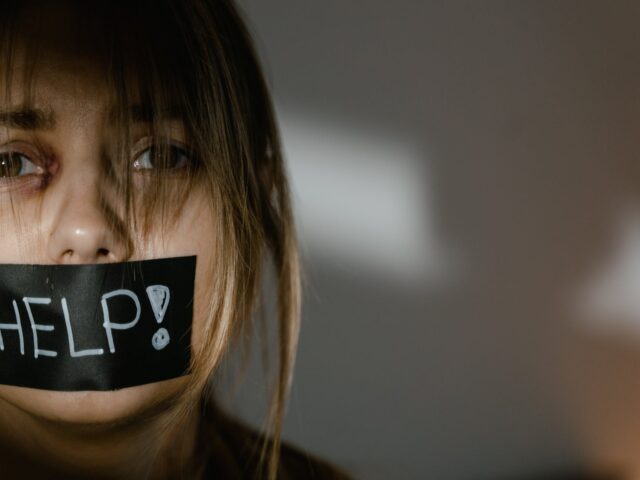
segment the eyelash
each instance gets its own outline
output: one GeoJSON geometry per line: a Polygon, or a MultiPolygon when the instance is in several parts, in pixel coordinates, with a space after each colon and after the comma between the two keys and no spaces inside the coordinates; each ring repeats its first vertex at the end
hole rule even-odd
{"type": "Polygon", "coordinates": [[[195,167],[197,163],[194,154],[187,149],[177,145],[172,144],[165,147],[163,147],[164,151],[160,150],[157,146],[151,145],[136,156],[132,165],[134,171],[157,170],[162,170],[166,172],[175,172],[182,169],[195,167]],[[174,154],[179,157],[177,165],[170,162],[175,159],[174,154]],[[165,160],[168,164],[157,166],[153,165],[154,159],[157,165],[165,160]],[[144,158],[146,154],[146,163],[144,158]]]}
{"type": "Polygon", "coordinates": [[[15,178],[28,175],[41,175],[45,173],[45,171],[43,167],[33,162],[26,154],[16,151],[0,152],[0,178],[15,178]],[[19,168],[17,172],[11,170],[17,167],[19,168]]]}
{"type": "Polygon", "coordinates": [[[50,158],[37,153],[27,144],[20,143],[11,145],[0,151],[0,193],[9,191],[18,192],[27,192],[36,191],[46,185],[53,171],[55,171],[55,162],[50,158]]]}
{"type": "MultiPolygon", "coordinates": [[[[132,169],[136,172],[150,174],[155,170],[170,173],[176,173],[184,169],[193,168],[197,166],[195,155],[186,148],[177,145],[169,144],[164,151],[159,151],[158,146],[154,145],[149,146],[136,155],[132,164],[132,169]],[[154,163],[160,163],[164,160],[169,165],[154,166],[154,163]],[[177,157],[177,162],[171,162],[177,157]]],[[[46,179],[50,173],[48,169],[48,162],[42,160],[32,153],[28,154],[15,148],[0,152],[0,184],[14,184],[21,181],[30,182],[36,179],[46,179]]]]}

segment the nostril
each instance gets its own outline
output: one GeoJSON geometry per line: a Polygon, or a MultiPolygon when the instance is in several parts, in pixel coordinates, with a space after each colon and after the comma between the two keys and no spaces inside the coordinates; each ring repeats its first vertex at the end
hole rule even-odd
{"type": "Polygon", "coordinates": [[[120,237],[110,227],[106,220],[92,210],[93,206],[88,206],[86,211],[81,212],[75,216],[70,213],[61,217],[53,227],[49,237],[47,248],[49,257],[56,263],[75,264],[109,263],[121,259],[124,252],[124,245],[120,245],[120,237]]]}

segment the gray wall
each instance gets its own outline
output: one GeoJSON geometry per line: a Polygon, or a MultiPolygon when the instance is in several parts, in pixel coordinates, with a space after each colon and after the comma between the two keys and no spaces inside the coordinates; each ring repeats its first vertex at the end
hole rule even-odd
{"type": "MultiPolygon", "coordinates": [[[[640,5],[631,1],[352,1],[242,0],[262,54],[277,105],[290,164],[307,272],[307,290],[299,357],[285,434],[290,441],[345,466],[362,479],[425,479],[518,478],[526,475],[596,468],[637,468],[640,446],[640,328],[632,314],[624,329],[612,322],[588,323],[571,308],[585,282],[613,257],[627,215],[633,219],[639,191],[638,128],[640,124],[640,5]]],[[[261,387],[250,379],[232,408],[251,420],[261,387]]],[[[625,298],[640,298],[638,277],[625,298]]],[[[626,244],[632,252],[640,243],[632,239],[626,244]]]]}

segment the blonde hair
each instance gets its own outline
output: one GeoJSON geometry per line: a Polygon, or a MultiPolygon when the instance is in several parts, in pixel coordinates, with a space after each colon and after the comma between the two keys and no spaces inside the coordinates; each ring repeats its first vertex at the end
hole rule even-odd
{"type": "Polygon", "coordinates": [[[0,49],[7,97],[10,93],[16,48],[26,49],[28,61],[19,80],[26,90],[22,103],[30,103],[29,89],[46,43],[37,32],[50,21],[43,9],[64,10],[68,24],[65,32],[77,41],[60,46],[101,65],[112,88],[116,134],[112,148],[103,155],[105,178],[111,179],[124,203],[122,211],[111,211],[112,222],[121,224],[122,236],[137,229],[147,235],[161,213],[163,225],[180,215],[180,206],[196,183],[209,191],[210,206],[217,222],[215,265],[211,265],[211,299],[202,345],[192,356],[191,380],[175,416],[194,408],[228,348],[248,326],[260,300],[264,266],[270,258],[277,282],[278,362],[260,461],[269,479],[277,477],[282,426],[298,338],[300,310],[300,268],[283,155],[271,100],[253,45],[242,18],[231,0],[136,0],[124,2],[109,0],[89,2],[78,0],[8,0],[0,8],[0,49]],[[159,174],[144,195],[145,215],[135,215],[135,193],[130,176],[130,126],[134,115],[144,115],[150,118],[157,141],[157,163],[168,162],[169,150],[163,142],[167,137],[162,121],[164,115],[178,116],[185,124],[196,165],[191,167],[178,188],[159,174]],[[141,102],[143,112],[131,112],[131,99],[141,102]]]}

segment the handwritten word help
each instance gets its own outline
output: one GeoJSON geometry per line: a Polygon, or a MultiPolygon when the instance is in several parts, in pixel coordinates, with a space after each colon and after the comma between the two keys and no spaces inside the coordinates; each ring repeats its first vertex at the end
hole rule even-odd
{"type": "MultiPolygon", "coordinates": [[[[70,300],[63,296],[58,300],[64,323],[69,356],[73,358],[104,355],[107,350],[113,355],[117,348],[113,332],[131,330],[139,323],[143,307],[151,309],[158,325],[163,322],[171,298],[169,286],[161,285],[153,285],[146,288],[147,299],[142,302],[134,291],[127,289],[117,289],[102,294],[99,302],[102,313],[102,322],[101,327],[104,331],[104,339],[107,345],[77,345],[70,313],[70,300]],[[111,307],[114,301],[127,302],[131,305],[125,310],[131,314],[129,318],[114,318],[111,307]]],[[[10,317],[14,320],[0,323],[0,351],[5,352],[5,339],[3,335],[12,332],[17,334],[20,355],[26,355],[25,330],[30,331],[33,346],[32,353],[34,358],[47,357],[56,357],[62,352],[41,346],[41,336],[57,334],[55,324],[45,323],[46,319],[38,316],[38,305],[47,305],[53,307],[54,299],[47,297],[32,297],[26,296],[20,299],[11,299],[10,317]]],[[[166,328],[162,327],[155,332],[150,340],[150,345],[156,350],[163,350],[170,343],[170,335],[166,328]]],[[[0,312],[0,320],[7,318],[7,312],[0,312]]],[[[123,305],[121,304],[117,312],[122,313],[123,305]]]]}

